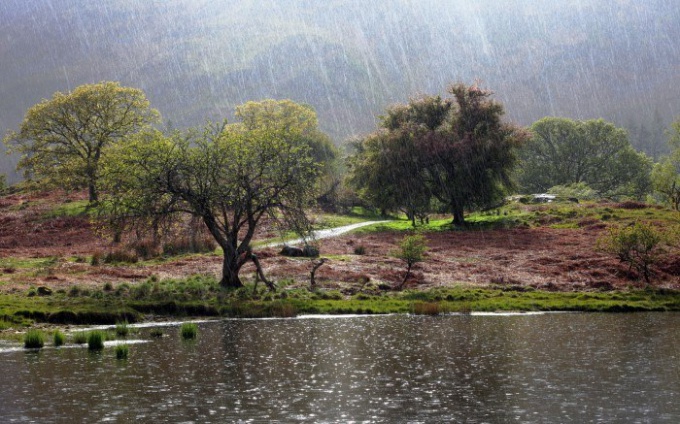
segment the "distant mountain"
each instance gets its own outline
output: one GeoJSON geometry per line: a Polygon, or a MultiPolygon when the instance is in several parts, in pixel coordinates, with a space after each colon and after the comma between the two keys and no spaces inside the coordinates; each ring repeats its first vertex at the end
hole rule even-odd
{"type": "MultiPolygon", "coordinates": [[[[313,105],[319,114],[321,126],[339,142],[348,137],[374,130],[377,116],[391,103],[404,101],[420,93],[441,94],[450,82],[480,80],[482,86],[493,89],[508,111],[508,117],[524,125],[546,115],[586,118],[603,117],[635,130],[639,147],[647,143],[640,134],[647,134],[655,123],[667,124],[680,110],[680,8],[675,0],[415,0],[368,2],[359,0],[109,0],[1,0],[0,5],[0,131],[16,128],[28,107],[58,91],[66,91],[84,83],[112,80],[144,89],[155,107],[177,128],[229,116],[237,103],[265,98],[288,98],[313,105]]],[[[7,172],[10,163],[0,163],[0,172],[7,172]]]]}

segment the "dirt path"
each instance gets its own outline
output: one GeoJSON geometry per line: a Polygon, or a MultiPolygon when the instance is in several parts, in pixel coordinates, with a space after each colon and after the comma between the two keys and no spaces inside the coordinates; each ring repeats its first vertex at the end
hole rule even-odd
{"type": "MultiPolygon", "coordinates": [[[[367,221],[333,228],[313,231],[312,239],[315,240],[325,239],[339,236],[359,228],[375,224],[385,223],[390,221],[382,220],[384,221],[367,221]]],[[[294,245],[303,243],[305,240],[301,238],[296,239],[276,242],[274,242],[264,245],[260,248],[267,248],[285,245],[294,245]]]]}

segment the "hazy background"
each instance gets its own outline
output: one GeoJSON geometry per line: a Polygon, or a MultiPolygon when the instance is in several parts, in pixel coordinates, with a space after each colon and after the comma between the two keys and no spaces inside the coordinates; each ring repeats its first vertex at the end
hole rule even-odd
{"type": "MultiPolygon", "coordinates": [[[[27,108],[58,91],[67,91],[81,84],[112,80],[143,89],[153,104],[176,127],[202,124],[205,120],[229,117],[235,105],[264,98],[288,98],[315,106],[323,129],[338,143],[351,136],[373,131],[377,116],[390,104],[422,93],[442,93],[451,81],[471,83],[477,79],[505,104],[509,119],[526,126],[546,114],[582,119],[603,117],[629,129],[634,146],[656,156],[664,151],[663,128],[680,113],[680,4],[675,0],[393,0],[370,2],[359,0],[0,0],[0,133],[17,128],[27,108]]],[[[0,172],[8,173],[12,182],[14,157],[0,156],[0,172]]]]}

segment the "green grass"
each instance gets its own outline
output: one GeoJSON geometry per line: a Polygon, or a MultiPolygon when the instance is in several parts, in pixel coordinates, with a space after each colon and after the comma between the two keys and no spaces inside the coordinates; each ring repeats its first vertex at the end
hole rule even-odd
{"type": "Polygon", "coordinates": [[[86,200],[81,200],[79,201],[74,201],[66,203],[63,203],[53,208],[44,214],[44,218],[70,217],[85,216],[91,215],[94,211],[93,209],[88,207],[90,203],[86,200]]]}
{"type": "Polygon", "coordinates": [[[78,344],[83,344],[87,343],[87,339],[88,335],[86,332],[77,332],[73,334],[73,343],[78,344]]]}
{"type": "Polygon", "coordinates": [[[180,334],[183,339],[187,340],[192,339],[196,339],[197,337],[198,331],[198,327],[196,323],[186,322],[188,323],[183,323],[180,327],[180,334]]]}
{"type": "Polygon", "coordinates": [[[117,322],[116,324],[115,331],[117,336],[122,337],[127,337],[130,331],[127,321],[123,321],[121,322],[117,322]]]}
{"type": "Polygon", "coordinates": [[[28,349],[41,349],[44,345],[44,335],[42,331],[38,330],[29,330],[24,337],[24,347],[28,349]]]}
{"type": "Polygon", "coordinates": [[[92,351],[104,350],[104,343],[107,338],[106,332],[97,330],[91,331],[88,335],[87,339],[88,349],[92,351]]]}
{"type": "Polygon", "coordinates": [[[120,360],[124,360],[128,358],[129,354],[129,349],[128,345],[122,344],[115,346],[115,354],[117,359],[120,360]]]}
{"type": "Polygon", "coordinates": [[[64,334],[60,331],[56,330],[53,335],[53,342],[54,346],[61,346],[65,344],[66,338],[64,334]]]}

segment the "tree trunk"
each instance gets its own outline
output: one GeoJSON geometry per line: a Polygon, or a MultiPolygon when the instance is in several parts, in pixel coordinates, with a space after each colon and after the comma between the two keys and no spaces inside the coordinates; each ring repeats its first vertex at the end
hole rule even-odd
{"type": "Polygon", "coordinates": [[[95,183],[91,181],[88,185],[89,199],[90,204],[94,204],[98,202],[98,194],[95,183]]]}
{"type": "Polygon", "coordinates": [[[241,281],[239,277],[239,273],[241,266],[239,263],[237,256],[233,257],[225,252],[223,262],[223,273],[220,285],[225,288],[238,288],[243,287],[243,283],[241,281]]]}
{"type": "Polygon", "coordinates": [[[404,286],[410,275],[413,263],[408,263],[407,266],[407,271],[405,276],[403,280],[399,286],[398,285],[398,290],[402,290],[404,286]]]}
{"type": "Polygon", "coordinates": [[[457,226],[463,226],[465,225],[464,216],[464,212],[462,208],[459,208],[453,205],[452,210],[453,215],[453,219],[452,223],[457,226]]]}

